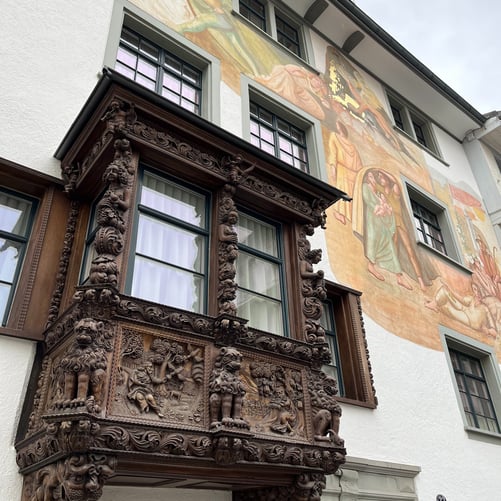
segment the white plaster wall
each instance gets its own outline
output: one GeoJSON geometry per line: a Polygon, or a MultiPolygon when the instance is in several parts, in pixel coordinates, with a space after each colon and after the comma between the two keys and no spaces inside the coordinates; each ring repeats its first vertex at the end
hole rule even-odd
{"type": "Polygon", "coordinates": [[[226,130],[237,136],[242,137],[242,106],[241,97],[235,92],[225,83],[221,81],[220,89],[221,87],[220,104],[221,108],[220,113],[220,126],[226,130]]]}
{"type": "Polygon", "coordinates": [[[442,156],[448,166],[437,160],[429,156],[428,160],[428,164],[444,176],[452,180],[453,183],[457,184],[462,182],[471,188],[473,192],[480,196],[480,191],[462,144],[440,128],[435,126],[433,131],[438,142],[442,156]]]}
{"type": "Polygon", "coordinates": [[[349,455],[418,466],[423,469],[416,479],[417,492],[420,500],[433,500],[440,492],[450,501],[500,500],[501,484],[501,438],[493,444],[467,437],[455,394],[453,384],[444,353],[424,348],[390,334],[366,317],[365,323],[376,390],[379,402],[378,409],[372,410],[344,404],[340,435],[345,439],[349,455]]]}
{"type": "Polygon", "coordinates": [[[52,156],[98,80],[98,73],[102,68],[112,9],[113,0],[68,0],[64,2],[17,0],[9,2],[8,8],[3,8],[0,18],[0,57],[2,61],[2,76],[0,80],[0,113],[3,125],[0,137],[0,156],[21,164],[56,176],[60,175],[59,163],[52,156]]]}
{"type": "Polygon", "coordinates": [[[231,492],[221,491],[194,490],[184,489],[178,489],[126,487],[105,487],[100,501],[137,501],[141,500],[148,501],[217,501],[231,501],[232,497],[231,492]]]}
{"type": "Polygon", "coordinates": [[[16,460],[16,452],[14,446],[15,436],[24,399],[26,388],[31,371],[35,350],[35,343],[28,341],[0,336],[0,407],[1,411],[0,428],[0,499],[7,501],[15,501],[21,499],[22,478],[18,471],[16,460]]]}

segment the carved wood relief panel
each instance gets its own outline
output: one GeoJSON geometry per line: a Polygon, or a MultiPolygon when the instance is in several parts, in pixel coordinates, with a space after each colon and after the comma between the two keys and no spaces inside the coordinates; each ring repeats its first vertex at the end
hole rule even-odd
{"type": "Polygon", "coordinates": [[[125,326],[120,330],[119,347],[116,351],[115,367],[109,404],[108,415],[122,419],[130,420],[138,418],[142,421],[146,420],[165,425],[202,428],[207,426],[208,416],[207,400],[204,395],[204,383],[207,379],[207,366],[206,361],[208,349],[207,343],[203,343],[171,333],[162,333],[125,326]]]}

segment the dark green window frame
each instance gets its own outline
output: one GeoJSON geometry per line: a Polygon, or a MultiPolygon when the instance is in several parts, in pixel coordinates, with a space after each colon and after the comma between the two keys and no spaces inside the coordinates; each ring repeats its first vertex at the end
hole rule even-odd
{"type": "Polygon", "coordinates": [[[94,244],[95,238],[98,228],[96,220],[96,215],[97,205],[103,194],[102,194],[96,198],[92,204],[85,244],[85,248],[82,261],[80,276],[80,284],[86,284],[89,278],[92,261],[96,255],[94,251],[94,244]]]}
{"type": "Polygon", "coordinates": [[[433,212],[415,200],[411,198],[411,204],[416,228],[418,233],[418,237],[421,242],[425,243],[445,255],[447,255],[447,251],[442,230],[437,215],[433,212]]]}
{"type": "MultiPolygon", "coordinates": [[[[239,244],[238,242],[239,256],[236,261],[237,275],[236,280],[239,285],[237,292],[237,310],[238,308],[238,291],[253,295],[257,298],[260,297],[264,300],[277,305],[281,312],[280,318],[281,322],[281,331],[277,332],[266,330],[268,332],[286,337],[289,337],[288,314],[286,295],[285,276],[285,266],[283,246],[283,228],[281,224],[275,221],[263,217],[261,214],[239,208],[239,217],[243,215],[255,220],[261,222],[274,228],[276,232],[276,238],[275,242],[277,254],[276,257],[270,254],[253,247],[247,245],[241,241],[241,237],[239,225],[240,223],[236,225],[237,234],[239,234],[239,244]],[[242,280],[239,280],[239,259],[242,263],[244,253],[251,257],[277,266],[277,275],[280,283],[278,288],[280,296],[279,300],[256,290],[242,286],[242,280]]],[[[258,328],[254,318],[248,318],[250,327],[258,328]]],[[[236,314],[241,315],[241,313],[236,314]]]]}
{"type": "Polygon", "coordinates": [[[325,331],[325,337],[331,353],[331,362],[323,368],[324,372],[334,377],[338,384],[338,393],[341,397],[345,396],[345,392],[344,387],[342,371],[342,364],[340,355],[338,337],[334,311],[335,309],[334,298],[327,298],[323,303],[323,313],[320,322],[325,331]]]}
{"type": "Polygon", "coordinates": [[[481,361],[479,358],[473,356],[449,347],[449,353],[457,384],[467,421],[470,426],[486,431],[496,433],[501,433],[499,422],[495,410],[481,361]]]}
{"type": "Polygon", "coordinates": [[[137,200],[134,217],[134,226],[126,283],[126,293],[134,295],[134,277],[137,272],[136,257],[161,265],[171,270],[198,278],[201,282],[200,291],[203,295],[198,308],[192,308],[166,301],[161,296],[155,299],[138,296],[148,300],[174,307],[203,314],[207,312],[208,304],[208,292],[210,247],[209,243],[210,231],[210,212],[211,198],[209,193],[176,179],[157,172],[151,168],[143,166],[140,172],[137,193],[137,200]],[[200,271],[191,270],[181,264],[138,252],[138,244],[140,220],[142,216],[178,231],[203,239],[203,256],[200,261],[200,271]],[[204,201],[203,213],[201,217],[204,222],[202,226],[197,226],[187,221],[145,205],[141,203],[141,195],[144,185],[144,180],[147,175],[199,197],[204,201]]]}
{"type": "MultiPolygon", "coordinates": [[[[30,205],[26,215],[22,216],[26,218],[23,224],[24,227],[22,231],[9,231],[5,229],[4,225],[7,220],[2,217],[3,221],[0,221],[0,253],[5,252],[12,248],[16,250],[16,264],[13,272],[10,277],[4,277],[0,268],[0,285],[3,289],[8,288],[8,292],[5,297],[5,302],[2,308],[0,304],[0,309],[1,325],[6,326],[8,320],[17,286],[21,272],[38,204],[37,200],[20,193],[4,188],[0,188],[0,194],[13,199],[17,199],[22,202],[30,205]]],[[[15,208],[8,205],[1,205],[15,210],[15,208]]]]}
{"type": "Polygon", "coordinates": [[[282,45],[299,57],[302,57],[300,33],[297,27],[288,20],[280,13],[277,12],[275,16],[277,35],[277,41],[282,45]]]}

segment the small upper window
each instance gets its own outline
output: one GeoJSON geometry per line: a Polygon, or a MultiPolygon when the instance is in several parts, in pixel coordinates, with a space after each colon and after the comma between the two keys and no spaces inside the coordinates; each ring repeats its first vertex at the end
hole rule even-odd
{"type": "Polygon", "coordinates": [[[441,254],[449,257],[455,261],[460,263],[460,257],[457,250],[451,224],[446,211],[444,207],[416,188],[408,184],[407,185],[409,200],[412,210],[414,223],[416,230],[418,241],[437,251],[441,254]]]}
{"type": "Polygon", "coordinates": [[[202,80],[202,72],[198,69],[157,45],[151,42],[128,28],[123,28],[120,40],[115,67],[117,71],[147,88],[158,93],[167,99],[196,114],[201,114],[202,80]]]}
{"type": "Polygon", "coordinates": [[[240,14],[246,18],[252,23],[265,32],[267,27],[266,18],[266,8],[265,3],[258,0],[240,0],[239,5],[239,10],[240,14]]]}
{"type": "Polygon", "coordinates": [[[34,200],[0,189],[0,310],[1,326],[6,325],[15,290],[26,249],[33,220],[33,216],[36,204],[34,200]]]}
{"type": "Polygon", "coordinates": [[[299,57],[304,58],[305,53],[302,35],[299,22],[293,22],[293,15],[286,15],[277,9],[273,3],[259,0],[239,0],[239,13],[257,27],[268,34],[281,45],[295,54],[299,57]]]}
{"type": "Polygon", "coordinates": [[[414,219],[418,235],[420,241],[429,245],[443,254],[447,255],[447,251],[445,246],[444,239],[437,214],[420,204],[416,201],[411,199],[414,219]]]}
{"type": "Polygon", "coordinates": [[[276,17],[277,41],[282,45],[298,56],[302,57],[301,51],[300,36],[299,31],[296,26],[291,23],[284,16],[277,12],[276,17]]]}
{"type": "Polygon", "coordinates": [[[495,351],[492,347],[456,332],[446,327],[440,327],[442,341],[455,387],[459,407],[461,411],[466,429],[472,431],[493,433],[497,435],[501,434],[501,392],[499,366],[495,351]]]}
{"type": "Polygon", "coordinates": [[[256,103],[251,101],[250,104],[250,127],[251,143],[264,151],[305,172],[309,172],[307,148],[305,131],[256,103]]]}
{"type": "Polygon", "coordinates": [[[437,155],[440,155],[432,133],[431,125],[430,121],[408,105],[392,96],[388,96],[390,107],[394,122],[396,127],[404,132],[419,144],[437,155]]]}
{"type": "Polygon", "coordinates": [[[327,298],[324,302],[324,309],[320,322],[325,331],[325,337],[331,351],[331,362],[323,367],[323,371],[330,375],[337,381],[339,396],[348,402],[369,407],[376,407],[377,401],[373,384],[368,351],[360,305],[360,293],[330,282],[326,282],[327,298]]]}

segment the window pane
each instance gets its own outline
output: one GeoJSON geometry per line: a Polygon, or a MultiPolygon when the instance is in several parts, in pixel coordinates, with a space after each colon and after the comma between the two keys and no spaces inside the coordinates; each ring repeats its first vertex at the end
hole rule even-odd
{"type": "Polygon", "coordinates": [[[156,86],[156,82],[145,77],[139,74],[136,74],[136,82],[145,87],[153,91],[155,90],[156,86]]]}
{"type": "Polygon", "coordinates": [[[31,203],[27,201],[5,193],[0,193],[0,230],[22,236],[26,235],[28,226],[31,207],[31,203]]]}
{"type": "Polygon", "coordinates": [[[10,240],[0,239],[0,280],[12,284],[13,282],[17,267],[20,252],[24,246],[24,244],[10,240]]]}
{"type": "Polygon", "coordinates": [[[238,289],[236,301],[238,310],[238,315],[249,320],[248,325],[254,328],[280,335],[284,335],[282,317],[282,307],[281,303],[238,289]]]}
{"type": "Polygon", "coordinates": [[[270,262],[250,254],[241,251],[238,256],[238,260],[236,280],[239,286],[251,291],[280,300],[281,296],[280,283],[280,272],[278,264],[270,262]]]}
{"type": "Polygon", "coordinates": [[[0,283],[0,319],[2,319],[6,313],[11,287],[10,285],[0,283]]]}
{"type": "Polygon", "coordinates": [[[138,63],[137,70],[142,74],[149,78],[149,79],[156,80],[157,74],[157,70],[155,66],[147,61],[141,59],[138,63]]]}
{"type": "Polygon", "coordinates": [[[204,229],[206,224],[205,217],[205,197],[179,185],[169,182],[151,174],[147,173],[144,177],[141,193],[141,204],[156,210],[161,213],[166,214],[179,220],[204,229]]]}
{"type": "MultiPolygon", "coordinates": [[[[130,68],[132,72],[136,67],[138,58],[136,54],[127,49],[123,47],[119,47],[117,55],[117,61],[130,68]]],[[[118,65],[117,68],[118,70],[118,65]]]]}
{"type": "Polygon", "coordinates": [[[488,385],[483,370],[481,360],[472,356],[450,349],[451,358],[467,421],[470,426],[499,433],[500,429],[490,395],[488,385]]]}
{"type": "Polygon", "coordinates": [[[176,266],[201,273],[204,273],[205,254],[205,238],[192,232],[180,228],[145,215],[141,214],[139,224],[136,252],[176,266]]]}
{"type": "Polygon", "coordinates": [[[115,68],[119,72],[151,90],[159,93],[164,97],[190,111],[200,114],[202,72],[197,68],[183,61],[171,53],[127,29],[123,28],[115,68]],[[184,85],[187,90],[183,91],[184,100],[181,99],[181,90],[184,85]]]}
{"type": "Polygon", "coordinates": [[[276,227],[254,218],[245,214],[239,213],[239,221],[236,230],[238,234],[239,243],[272,256],[278,257],[278,250],[277,231],[276,227]]]}
{"type": "Polygon", "coordinates": [[[136,256],[134,267],[134,277],[132,287],[132,295],[134,296],[194,312],[202,312],[204,301],[203,295],[204,285],[203,277],[181,270],[138,256],[136,256]]]}

